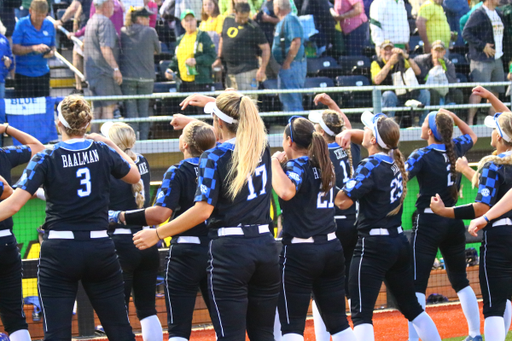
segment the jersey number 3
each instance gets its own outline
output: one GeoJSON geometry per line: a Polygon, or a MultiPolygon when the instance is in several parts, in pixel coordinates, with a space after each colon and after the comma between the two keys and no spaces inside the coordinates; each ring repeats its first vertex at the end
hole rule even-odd
{"type": "Polygon", "coordinates": [[[85,189],[79,189],[78,188],[77,193],[79,197],[86,197],[90,195],[91,193],[91,179],[90,172],[88,168],[81,168],[77,170],[76,175],[77,178],[80,179],[80,185],[84,185],[85,189]]]}

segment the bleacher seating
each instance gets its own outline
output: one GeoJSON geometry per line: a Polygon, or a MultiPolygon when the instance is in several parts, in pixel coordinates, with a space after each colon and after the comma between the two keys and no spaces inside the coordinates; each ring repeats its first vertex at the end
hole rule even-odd
{"type": "MultiPolygon", "coordinates": [[[[363,92],[357,92],[347,91],[342,93],[341,94],[341,102],[343,107],[355,108],[358,107],[372,107],[372,93],[367,91],[363,92]]],[[[360,75],[354,75],[352,76],[338,76],[336,79],[336,85],[342,87],[365,86],[372,85],[367,77],[360,75]]]]}
{"type": "Polygon", "coordinates": [[[335,59],[329,56],[314,58],[307,58],[307,74],[311,76],[318,77],[328,77],[334,79],[338,75],[342,74],[342,70],[339,66],[335,59]]]}
{"type": "Polygon", "coordinates": [[[362,56],[343,56],[339,57],[339,65],[342,70],[342,75],[370,75],[371,61],[368,57],[360,55],[362,56]]]}
{"type": "MultiPolygon", "coordinates": [[[[322,88],[333,87],[334,83],[332,79],[328,77],[314,77],[310,78],[306,78],[304,88],[322,88]]],[[[313,100],[316,94],[317,93],[308,93],[303,95],[303,105],[305,110],[315,109],[315,106],[313,100]]]]}

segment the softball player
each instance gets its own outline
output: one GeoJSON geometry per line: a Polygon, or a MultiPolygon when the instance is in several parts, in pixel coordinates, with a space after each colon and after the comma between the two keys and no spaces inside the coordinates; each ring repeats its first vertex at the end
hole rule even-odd
{"type": "MultiPolygon", "coordinates": [[[[412,153],[406,162],[406,168],[409,180],[417,176],[419,187],[419,196],[416,203],[418,213],[412,236],[412,257],[416,296],[423,309],[426,304],[425,295],[431,270],[438,249],[441,251],[452,287],[456,291],[468,323],[469,335],[465,340],[481,340],[479,308],[475,294],[469,284],[466,273],[465,241],[465,225],[461,219],[454,220],[441,217],[434,214],[430,208],[430,198],[438,194],[448,206],[453,206],[457,201],[460,184],[460,177],[457,173],[455,165],[457,157],[461,157],[477,142],[477,136],[466,123],[451,112],[442,109],[438,112],[431,112],[426,118],[421,128],[421,138],[428,141],[428,146],[419,149],[412,153]],[[462,135],[452,140],[454,122],[459,128],[462,135]]],[[[409,341],[418,341],[419,338],[414,328],[409,323],[409,341]]]]}
{"type": "Polygon", "coordinates": [[[270,154],[263,123],[254,104],[249,97],[233,92],[226,92],[216,99],[203,97],[209,101],[204,111],[213,115],[215,128],[222,136],[225,142],[203,153],[199,161],[199,171],[195,205],[166,225],[158,227],[156,231],[142,231],[135,235],[134,242],[136,246],[143,249],[156,243],[159,238],[181,233],[208,219],[209,235],[212,239],[209,244],[208,286],[213,313],[212,320],[219,340],[244,340],[246,331],[251,340],[274,340],[273,331],[274,316],[279,294],[279,271],[277,250],[272,231],[270,212],[271,183],[270,154]]]}
{"type": "MultiPolygon", "coordinates": [[[[342,188],[344,184],[351,176],[353,172],[353,164],[358,164],[360,160],[360,146],[352,143],[350,148],[344,149],[335,142],[335,136],[345,129],[352,129],[348,119],[336,106],[337,110],[327,110],[323,112],[312,112],[309,116],[309,120],[315,123],[315,129],[324,139],[328,143],[329,155],[334,167],[336,176],[336,186],[334,190],[334,196],[342,188]]],[[[354,249],[357,242],[357,230],[355,225],[356,217],[356,204],[345,210],[341,210],[335,206],[336,234],[342,245],[345,261],[345,272],[349,270],[354,249]]],[[[315,301],[313,301],[313,313],[316,341],[322,341],[323,340],[328,341],[330,336],[322,319],[319,312],[315,301]]],[[[329,100],[334,103],[327,94],[321,94],[314,98],[327,102],[329,100]]],[[[348,275],[346,272],[345,277],[345,294],[349,299],[348,286],[348,275]]]]}
{"type": "Polygon", "coordinates": [[[92,113],[89,104],[79,96],[68,96],[59,104],[58,128],[61,132],[63,141],[55,145],[53,149],[44,150],[34,156],[16,185],[16,189],[12,196],[0,203],[0,220],[4,220],[18,211],[32,196],[42,184],[47,202],[44,241],[41,246],[38,274],[38,287],[43,312],[45,340],[69,340],[71,336],[71,318],[79,279],[81,281],[104,328],[109,340],[134,340],[126,311],[123,280],[113,241],[107,235],[110,174],[131,184],[136,184],[141,178],[133,160],[106,138],[96,134],[89,136],[93,141],[84,139],[85,132],[92,119],[92,113]]]}
{"type": "MultiPolygon", "coordinates": [[[[141,324],[143,341],[161,341],[163,337],[161,324],[156,314],[155,301],[155,292],[159,263],[159,255],[157,246],[142,251],[137,249],[132,242],[133,234],[148,226],[135,224],[127,226],[114,224],[110,226],[110,234],[115,246],[116,250],[123,273],[125,301],[127,308],[129,305],[130,297],[133,289],[133,299],[136,310],[137,316],[141,324]]],[[[134,209],[148,207],[150,198],[150,171],[148,161],[141,155],[135,154],[132,150],[136,141],[135,131],[128,125],[124,123],[104,124],[101,128],[102,134],[107,137],[133,160],[138,168],[142,178],[137,184],[131,185],[111,175],[110,186],[110,197],[109,210],[134,209]]]]}
{"type": "MultiPolygon", "coordinates": [[[[22,263],[18,248],[16,239],[12,232],[13,222],[11,218],[0,222],[0,315],[5,330],[9,335],[10,340],[15,341],[27,341],[31,340],[23,309],[22,282],[22,263]]],[[[32,156],[43,150],[44,146],[35,138],[5,123],[0,126],[0,134],[6,133],[19,141],[24,146],[18,147],[8,147],[0,148],[0,200],[5,199],[11,195],[13,191],[11,187],[11,169],[21,164],[29,162],[32,156]]]]}
{"type": "Polygon", "coordinates": [[[503,112],[486,118],[485,125],[494,129],[491,139],[491,145],[495,147],[498,155],[487,156],[481,160],[473,178],[473,184],[478,186],[478,192],[475,203],[456,207],[446,207],[441,197],[437,195],[431,199],[431,208],[437,214],[447,218],[466,219],[473,219],[481,216],[487,224],[475,228],[473,222],[469,231],[475,235],[479,229],[484,228],[482,244],[480,250],[480,262],[479,277],[484,302],[483,313],[485,318],[484,329],[485,340],[503,341],[510,326],[510,318],[505,322],[504,317],[507,301],[512,296],[512,252],[510,246],[512,242],[512,211],[506,212],[499,216],[486,214],[512,187],[512,112],[503,112]]]}
{"type": "MultiPolygon", "coordinates": [[[[201,290],[207,307],[210,307],[207,288],[208,236],[208,231],[206,223],[202,222],[189,230],[172,238],[167,261],[165,280],[166,284],[165,289],[168,320],[169,341],[181,341],[190,339],[193,314],[198,288],[201,290]]],[[[212,127],[201,121],[193,121],[187,125],[179,139],[179,146],[185,158],[178,164],[170,167],[165,174],[162,184],[158,191],[155,206],[144,210],[123,212],[120,219],[128,224],[158,225],[164,222],[172,216],[177,217],[194,205],[194,199],[196,190],[199,156],[206,150],[214,148],[216,141],[212,127]]],[[[134,248],[133,241],[130,241],[134,248]]]]}
{"type": "Polygon", "coordinates": [[[366,111],[361,118],[365,127],[364,131],[346,131],[337,139],[342,146],[346,145],[343,137],[353,138],[367,148],[369,156],[360,163],[352,178],[336,196],[336,205],[342,209],[348,209],[357,199],[359,203],[359,212],[357,220],[358,238],[352,261],[349,278],[349,289],[351,293],[351,308],[355,334],[359,341],[374,341],[372,319],[374,306],[383,280],[386,280],[387,287],[397,300],[399,309],[414,326],[423,341],[441,340],[435,325],[419,304],[414,294],[414,287],[410,257],[410,247],[401,227],[401,218],[406,190],[407,176],[402,155],[398,148],[400,133],[399,127],[392,118],[388,118],[383,114],[373,115],[366,111]]]}
{"type": "Polygon", "coordinates": [[[312,292],[328,329],[334,340],[356,340],[353,332],[348,323],[345,312],[344,267],[343,249],[340,242],[336,237],[335,213],[333,200],[335,176],[326,141],[316,132],[312,123],[297,116],[292,116],[284,131],[283,142],[284,152],[276,152],[272,158],[272,182],[273,188],[278,196],[283,213],[283,247],[280,258],[282,285],[278,306],[282,332],[284,341],[303,340],[306,316],[312,292]],[[281,164],[288,160],[283,170],[281,164]]]}

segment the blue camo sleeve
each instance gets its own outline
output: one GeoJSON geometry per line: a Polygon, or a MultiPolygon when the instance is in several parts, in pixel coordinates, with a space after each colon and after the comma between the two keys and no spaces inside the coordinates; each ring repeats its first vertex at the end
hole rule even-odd
{"type": "Polygon", "coordinates": [[[408,173],[408,178],[409,180],[413,178],[418,174],[422,167],[423,161],[423,157],[425,153],[425,149],[418,149],[412,153],[409,157],[405,163],[405,168],[408,173]]]}
{"type": "Polygon", "coordinates": [[[373,179],[371,175],[373,169],[379,165],[379,161],[374,159],[365,159],[360,163],[353,176],[353,178],[348,181],[343,188],[343,190],[347,195],[349,197],[354,200],[357,200],[362,197],[366,194],[371,191],[374,185],[373,179]]]}
{"type": "Polygon", "coordinates": [[[2,149],[10,163],[12,168],[30,161],[32,157],[32,152],[30,147],[24,145],[20,146],[11,146],[3,148],[2,149]]]}
{"type": "Polygon", "coordinates": [[[478,191],[475,202],[480,202],[492,207],[496,203],[497,199],[497,194],[499,187],[500,183],[499,178],[499,166],[491,162],[487,162],[484,166],[481,173],[478,191]]]}
{"type": "Polygon", "coordinates": [[[47,173],[47,162],[49,155],[52,151],[46,150],[35,155],[31,160],[25,169],[22,175],[14,187],[23,189],[33,195],[37,190],[43,183],[47,173]]]}
{"type": "Polygon", "coordinates": [[[295,186],[297,193],[300,189],[303,182],[304,171],[303,166],[304,163],[300,162],[298,159],[296,159],[288,161],[284,168],[285,173],[295,186]]]}
{"type": "Polygon", "coordinates": [[[159,206],[168,208],[174,211],[179,205],[180,194],[181,190],[180,182],[178,180],[177,172],[179,168],[175,165],[169,168],[164,175],[163,179],[162,184],[158,190],[156,199],[155,206],[159,206]]]}
{"type": "Polygon", "coordinates": [[[221,155],[218,154],[219,149],[214,149],[214,150],[203,153],[199,161],[198,182],[194,202],[204,201],[211,205],[215,206],[217,202],[220,192],[220,181],[217,167],[218,161],[221,155]]]}
{"type": "Polygon", "coordinates": [[[458,157],[461,157],[465,155],[473,146],[473,142],[471,138],[468,134],[464,134],[454,139],[453,138],[454,148],[458,157]]]}

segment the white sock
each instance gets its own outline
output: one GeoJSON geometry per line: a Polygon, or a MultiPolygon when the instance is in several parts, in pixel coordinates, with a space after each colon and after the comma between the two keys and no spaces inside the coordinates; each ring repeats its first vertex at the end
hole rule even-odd
{"type": "Polygon", "coordinates": [[[353,331],[356,337],[357,341],[375,341],[374,333],[374,329],[372,324],[364,323],[366,324],[362,324],[355,326],[353,331]]]}
{"type": "Polygon", "coordinates": [[[314,323],[314,328],[316,341],[330,341],[330,333],[327,331],[326,326],[323,320],[316,304],[315,300],[313,300],[312,303],[312,308],[314,323]]]}
{"type": "Polygon", "coordinates": [[[430,317],[426,312],[423,312],[415,318],[412,322],[418,334],[422,341],[441,341],[439,333],[434,323],[430,317]]]}
{"type": "MultiPolygon", "coordinates": [[[[409,320],[408,325],[409,337],[409,341],[419,341],[419,337],[412,323],[409,320]]],[[[425,309],[426,303],[426,298],[425,294],[419,292],[415,292],[416,296],[419,303],[422,307],[424,309],[425,309]]]]}
{"type": "MultiPolygon", "coordinates": [[[[167,340],[170,341],[189,341],[185,338],[181,337],[171,337],[167,340]]],[[[217,339],[216,337],[215,339],[217,339]]]]}
{"type": "Polygon", "coordinates": [[[504,314],[504,321],[505,327],[505,331],[507,334],[510,328],[512,316],[512,305],[510,300],[507,300],[506,307],[504,314]]]}
{"type": "Polygon", "coordinates": [[[349,327],[344,330],[333,335],[332,336],[333,341],[357,341],[356,338],[356,337],[353,331],[350,327],[349,327]]]}
{"type": "Polygon", "coordinates": [[[278,310],[276,307],[275,319],[274,326],[274,340],[277,341],[282,341],[281,325],[280,322],[278,310]]]}
{"type": "Polygon", "coordinates": [[[480,335],[480,313],[477,300],[475,294],[473,290],[470,286],[468,286],[458,292],[457,292],[461,305],[462,309],[467,321],[468,325],[468,330],[469,336],[474,337],[480,335]]]}
{"type": "Polygon", "coordinates": [[[9,335],[9,339],[12,341],[31,341],[31,337],[29,331],[26,329],[22,329],[14,332],[9,335]]]}
{"type": "Polygon", "coordinates": [[[287,333],[289,334],[284,334],[282,337],[282,341],[304,341],[304,339],[303,335],[298,334],[294,333],[287,333]]]}
{"type": "Polygon", "coordinates": [[[484,326],[484,334],[486,340],[499,341],[504,341],[506,333],[504,327],[504,321],[503,317],[496,316],[492,316],[485,319],[484,326]]]}
{"type": "Polygon", "coordinates": [[[156,315],[152,315],[140,320],[140,322],[142,331],[142,335],[143,341],[163,341],[163,333],[161,323],[156,315]]]}

